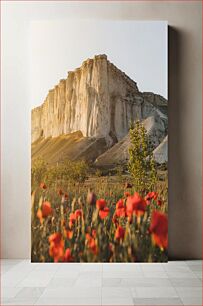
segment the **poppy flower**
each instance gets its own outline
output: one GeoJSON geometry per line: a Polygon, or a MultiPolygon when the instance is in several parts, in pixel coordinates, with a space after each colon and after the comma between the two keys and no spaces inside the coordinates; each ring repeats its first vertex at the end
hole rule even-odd
{"type": "Polygon", "coordinates": [[[83,214],[82,210],[80,209],[79,209],[75,211],[75,219],[81,218],[83,214]]]}
{"type": "Polygon", "coordinates": [[[96,202],[96,195],[92,192],[88,192],[87,197],[87,203],[91,205],[94,205],[96,202]]]}
{"type": "Polygon", "coordinates": [[[69,220],[69,227],[71,228],[74,223],[75,223],[76,219],[75,213],[70,213],[69,220]]]}
{"type": "Polygon", "coordinates": [[[64,194],[62,190],[63,189],[59,189],[58,191],[58,195],[61,196],[64,194]]]}
{"type": "Polygon", "coordinates": [[[96,230],[94,228],[92,231],[92,235],[95,239],[96,237],[96,230]]]}
{"type": "Polygon", "coordinates": [[[123,239],[125,235],[125,229],[123,227],[119,226],[118,226],[115,232],[115,239],[123,239]]]}
{"type": "Polygon", "coordinates": [[[73,235],[73,231],[67,230],[65,232],[67,239],[72,239],[73,235]]]}
{"type": "Polygon", "coordinates": [[[47,190],[47,187],[45,183],[43,182],[40,183],[40,188],[45,190],[46,188],[47,190]]]}
{"type": "Polygon", "coordinates": [[[63,259],[64,253],[64,242],[60,233],[55,233],[49,236],[50,247],[49,248],[49,255],[54,258],[54,262],[57,262],[63,259]]]}
{"type": "Polygon", "coordinates": [[[126,191],[125,193],[124,191],[124,196],[127,197],[131,195],[130,192],[126,191]]]}
{"type": "Polygon", "coordinates": [[[164,203],[159,199],[158,201],[157,199],[157,205],[160,206],[164,203]]]}
{"type": "Polygon", "coordinates": [[[130,217],[134,214],[138,217],[142,216],[144,213],[146,209],[146,205],[147,205],[145,200],[141,197],[140,196],[136,191],[134,194],[134,195],[127,198],[126,206],[127,208],[127,215],[130,217]]]}
{"type": "Polygon", "coordinates": [[[158,193],[156,192],[149,192],[145,197],[145,199],[147,203],[148,206],[150,204],[152,199],[156,200],[158,196],[158,193]]]}
{"type": "Polygon", "coordinates": [[[100,211],[100,209],[104,209],[104,208],[106,205],[106,201],[103,199],[98,199],[96,202],[96,206],[100,211]]]}
{"type": "Polygon", "coordinates": [[[73,261],[73,257],[72,257],[70,248],[67,248],[64,255],[63,261],[66,262],[72,262],[73,261]]]}
{"type": "Polygon", "coordinates": [[[39,208],[37,212],[37,217],[39,218],[41,225],[43,222],[44,218],[46,218],[50,215],[51,215],[53,210],[52,210],[50,202],[46,201],[42,203],[41,208],[39,208]]]}
{"type": "Polygon", "coordinates": [[[116,215],[119,217],[125,217],[126,215],[126,209],[124,203],[124,202],[121,198],[116,204],[116,215]]]}
{"type": "Polygon", "coordinates": [[[92,251],[93,254],[97,255],[98,251],[98,250],[95,239],[88,233],[86,235],[87,244],[88,248],[92,251]]]}
{"type": "Polygon", "coordinates": [[[109,212],[109,208],[107,207],[102,208],[104,209],[100,209],[99,214],[100,218],[103,219],[104,219],[108,216],[109,212]]]}
{"type": "Polygon", "coordinates": [[[152,214],[151,224],[149,230],[149,231],[151,234],[152,240],[154,244],[158,246],[162,249],[166,249],[168,246],[168,220],[167,215],[158,211],[154,211],[152,214]]]}

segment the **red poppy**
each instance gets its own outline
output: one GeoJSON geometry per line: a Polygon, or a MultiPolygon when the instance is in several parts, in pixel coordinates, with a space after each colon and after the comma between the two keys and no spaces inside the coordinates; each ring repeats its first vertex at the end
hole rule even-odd
{"type": "Polygon", "coordinates": [[[157,199],[157,205],[160,206],[164,203],[159,199],[158,201],[157,199]]]}
{"type": "Polygon", "coordinates": [[[109,212],[109,208],[107,207],[102,208],[104,209],[100,209],[99,214],[100,218],[103,219],[104,219],[108,216],[109,212]]]}
{"type": "Polygon", "coordinates": [[[124,191],[124,196],[127,197],[131,195],[130,192],[126,191],[125,193],[124,191]]]}
{"type": "Polygon", "coordinates": [[[92,231],[92,235],[95,239],[96,237],[96,230],[94,228],[92,231]]]}
{"type": "Polygon", "coordinates": [[[69,227],[71,228],[74,223],[75,223],[76,219],[75,213],[70,213],[69,220],[69,227]]]}
{"type": "Polygon", "coordinates": [[[43,219],[47,217],[52,214],[53,210],[52,210],[50,202],[46,201],[42,203],[41,208],[39,208],[37,212],[37,216],[39,219],[41,224],[43,223],[43,219]]]}
{"type": "Polygon", "coordinates": [[[154,211],[152,214],[151,224],[150,227],[149,231],[151,234],[153,243],[158,246],[162,249],[163,247],[163,249],[167,248],[168,244],[168,220],[167,215],[158,211],[154,211]]]}
{"type": "Polygon", "coordinates": [[[119,217],[125,217],[126,215],[126,208],[124,204],[124,202],[121,198],[116,204],[116,215],[119,217]]]}
{"type": "Polygon", "coordinates": [[[92,251],[93,254],[97,255],[98,251],[98,250],[95,239],[88,233],[86,235],[87,244],[88,248],[92,251]]]}
{"type": "Polygon", "coordinates": [[[63,189],[59,189],[58,191],[58,195],[61,196],[64,194],[62,190],[63,189]]]}
{"type": "Polygon", "coordinates": [[[46,201],[44,202],[43,203],[41,207],[42,213],[42,217],[45,218],[52,214],[52,210],[50,202],[46,201]]]}
{"type": "Polygon", "coordinates": [[[145,199],[147,203],[148,206],[151,202],[149,202],[153,199],[156,200],[158,196],[158,193],[156,192],[149,192],[145,197],[145,199]]]}
{"type": "Polygon", "coordinates": [[[96,205],[99,210],[104,208],[106,205],[106,201],[103,199],[99,199],[96,201],[96,205]]]}
{"type": "Polygon", "coordinates": [[[54,262],[57,262],[63,259],[64,253],[64,242],[60,233],[55,233],[49,236],[50,247],[49,248],[49,255],[54,258],[54,262]]]}
{"type": "Polygon", "coordinates": [[[140,196],[136,191],[134,194],[134,195],[127,198],[127,204],[126,202],[127,209],[127,213],[128,217],[130,217],[134,214],[138,217],[142,216],[144,213],[146,209],[146,205],[147,205],[145,200],[141,197],[140,196]]]}
{"type": "Polygon", "coordinates": [[[63,261],[66,262],[72,262],[73,261],[73,257],[72,257],[70,248],[67,248],[64,255],[63,261]]]}
{"type": "Polygon", "coordinates": [[[115,233],[115,239],[123,239],[125,235],[125,229],[123,227],[119,226],[118,226],[115,233]]]}
{"type": "Polygon", "coordinates": [[[72,239],[73,235],[73,231],[67,230],[65,232],[67,239],[72,239]]]}
{"type": "Polygon", "coordinates": [[[47,187],[45,183],[43,182],[40,183],[40,188],[45,190],[47,187]]]}
{"type": "Polygon", "coordinates": [[[56,244],[60,243],[62,237],[61,233],[53,233],[55,234],[51,234],[49,237],[49,242],[51,243],[52,241],[55,245],[56,244]]]}
{"type": "Polygon", "coordinates": [[[81,218],[83,214],[82,210],[80,209],[79,209],[75,211],[75,219],[81,218]]]}

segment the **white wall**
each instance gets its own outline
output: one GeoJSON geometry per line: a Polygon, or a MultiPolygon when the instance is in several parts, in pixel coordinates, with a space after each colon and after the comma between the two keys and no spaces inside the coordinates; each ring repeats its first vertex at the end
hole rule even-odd
{"type": "Polygon", "coordinates": [[[2,119],[2,178],[1,233],[1,254],[3,258],[30,258],[30,118],[28,78],[29,74],[28,67],[29,24],[32,20],[80,18],[119,19],[168,20],[170,28],[169,35],[169,116],[170,123],[169,130],[170,135],[169,142],[169,226],[169,256],[175,258],[201,258],[201,252],[201,142],[200,138],[201,130],[201,2],[194,1],[188,2],[153,1],[123,2],[80,2],[16,1],[1,2],[2,10],[2,119]]]}

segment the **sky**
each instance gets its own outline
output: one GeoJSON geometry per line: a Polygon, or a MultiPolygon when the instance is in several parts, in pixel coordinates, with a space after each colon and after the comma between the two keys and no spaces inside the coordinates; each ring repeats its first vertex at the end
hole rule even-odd
{"type": "Polygon", "coordinates": [[[45,99],[50,89],[57,85],[60,79],[67,77],[67,72],[81,66],[82,62],[88,58],[92,58],[97,54],[106,54],[109,60],[136,82],[140,91],[150,91],[161,95],[167,98],[168,83],[168,54],[167,21],[115,21],[81,20],[45,21],[35,21],[31,22],[29,31],[29,64],[30,104],[31,108],[41,105],[45,99]]]}

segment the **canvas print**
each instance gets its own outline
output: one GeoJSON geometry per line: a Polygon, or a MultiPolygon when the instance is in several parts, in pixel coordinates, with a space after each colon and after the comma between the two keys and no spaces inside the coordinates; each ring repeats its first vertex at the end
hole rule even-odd
{"type": "Polygon", "coordinates": [[[40,21],[32,24],[30,32],[30,70],[32,111],[31,116],[31,150],[32,158],[31,181],[31,262],[102,262],[107,263],[166,262],[168,245],[168,120],[167,81],[167,22],[76,21],[46,22],[40,21]]]}

